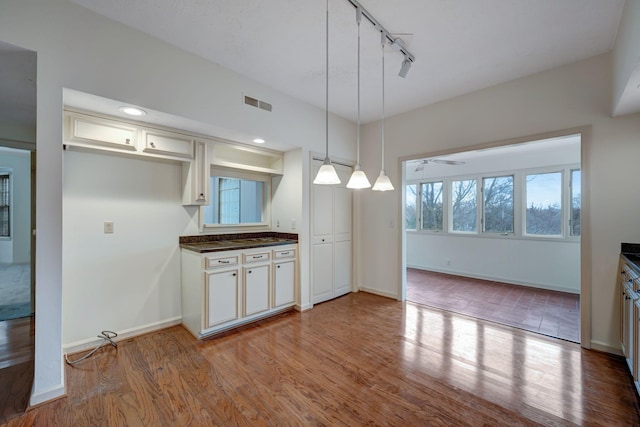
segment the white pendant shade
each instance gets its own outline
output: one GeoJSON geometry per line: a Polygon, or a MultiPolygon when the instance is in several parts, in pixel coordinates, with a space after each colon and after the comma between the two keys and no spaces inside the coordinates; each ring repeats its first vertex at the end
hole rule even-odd
{"type": "Polygon", "coordinates": [[[365,173],[361,169],[359,164],[355,166],[355,167],[350,179],[347,184],[347,188],[356,189],[360,189],[372,187],[365,173]]]}
{"type": "Polygon", "coordinates": [[[386,176],[385,171],[381,170],[379,175],[372,189],[374,191],[389,191],[394,190],[394,188],[388,176],[386,176]]]}
{"type": "Polygon", "coordinates": [[[326,157],[323,164],[320,168],[312,184],[327,185],[340,184],[341,182],[334,167],[331,165],[330,158],[326,157]]]}

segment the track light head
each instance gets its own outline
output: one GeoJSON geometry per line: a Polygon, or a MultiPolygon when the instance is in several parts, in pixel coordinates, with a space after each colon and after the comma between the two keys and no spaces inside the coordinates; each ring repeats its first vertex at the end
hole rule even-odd
{"type": "Polygon", "coordinates": [[[401,38],[397,37],[399,38],[395,38],[390,44],[390,46],[393,50],[398,51],[402,50],[405,46],[405,42],[401,38]]]}
{"type": "Polygon", "coordinates": [[[401,68],[398,74],[400,77],[405,78],[409,71],[411,67],[412,63],[410,59],[405,56],[405,58],[402,63],[401,68]]]}

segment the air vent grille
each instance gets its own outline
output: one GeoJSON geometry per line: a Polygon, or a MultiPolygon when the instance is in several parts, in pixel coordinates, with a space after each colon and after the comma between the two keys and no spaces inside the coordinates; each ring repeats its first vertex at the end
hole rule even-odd
{"type": "Polygon", "coordinates": [[[265,101],[259,100],[255,98],[247,96],[244,96],[244,103],[247,105],[271,112],[272,110],[272,105],[269,103],[265,101]]]}

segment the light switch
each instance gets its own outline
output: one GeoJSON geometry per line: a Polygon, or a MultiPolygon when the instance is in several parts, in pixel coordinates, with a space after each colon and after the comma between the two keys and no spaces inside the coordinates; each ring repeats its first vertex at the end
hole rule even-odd
{"type": "Polygon", "coordinates": [[[110,234],[114,233],[114,223],[111,221],[107,221],[109,222],[104,222],[104,234],[110,234]]]}

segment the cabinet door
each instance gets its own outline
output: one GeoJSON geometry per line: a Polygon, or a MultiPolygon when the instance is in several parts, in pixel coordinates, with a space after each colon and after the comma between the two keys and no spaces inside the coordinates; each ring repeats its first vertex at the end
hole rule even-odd
{"type": "Polygon", "coordinates": [[[295,299],[294,291],[295,281],[295,262],[293,260],[274,264],[274,285],[273,308],[294,303],[295,299]]]}
{"type": "Polygon", "coordinates": [[[207,273],[206,279],[207,299],[207,320],[206,324],[210,327],[222,323],[233,320],[238,318],[238,270],[211,273],[207,273]]]}
{"type": "Polygon", "coordinates": [[[171,134],[158,131],[143,131],[145,147],[143,151],[147,153],[166,155],[172,157],[177,157],[185,159],[194,159],[194,144],[193,139],[185,135],[171,134]]]}
{"type": "Polygon", "coordinates": [[[69,139],[71,142],[75,141],[85,143],[79,145],[94,145],[105,148],[112,148],[129,151],[136,151],[136,139],[137,131],[135,127],[109,120],[96,118],[70,115],[69,139]]]}
{"type": "Polygon", "coordinates": [[[244,282],[244,316],[252,315],[269,309],[269,287],[270,265],[264,265],[253,267],[245,267],[244,282]]]}
{"type": "Polygon", "coordinates": [[[333,281],[333,243],[320,243],[318,244],[313,244],[311,249],[312,253],[312,272],[313,294],[312,302],[315,304],[334,298],[333,281]]]}

